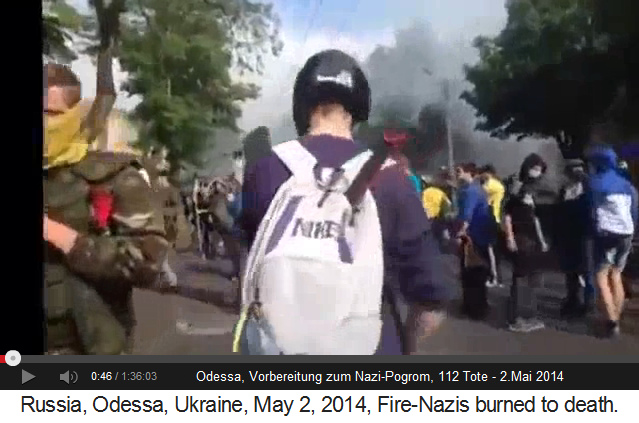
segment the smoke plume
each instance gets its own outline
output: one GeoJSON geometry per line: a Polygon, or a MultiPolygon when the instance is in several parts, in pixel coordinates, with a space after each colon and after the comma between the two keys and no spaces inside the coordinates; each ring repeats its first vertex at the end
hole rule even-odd
{"type": "MultiPolygon", "coordinates": [[[[480,165],[492,163],[500,174],[505,175],[515,172],[526,155],[535,152],[542,155],[550,164],[549,169],[561,158],[552,140],[526,139],[521,141],[492,139],[488,134],[474,130],[476,119],[474,109],[459,98],[462,92],[470,87],[463,74],[463,65],[478,61],[477,53],[467,42],[445,43],[439,40],[427,22],[418,21],[396,31],[394,44],[390,46],[378,46],[362,64],[372,86],[373,108],[369,124],[378,121],[391,109],[402,119],[418,127],[419,112],[426,106],[444,111],[449,109],[454,149],[454,162],[472,161],[480,165]],[[444,80],[449,82],[450,103],[446,103],[444,93],[444,80]]],[[[271,126],[274,143],[295,138],[295,130],[290,116],[284,115],[271,126]]],[[[422,171],[429,172],[447,163],[447,150],[443,148],[426,162],[422,171]]]]}

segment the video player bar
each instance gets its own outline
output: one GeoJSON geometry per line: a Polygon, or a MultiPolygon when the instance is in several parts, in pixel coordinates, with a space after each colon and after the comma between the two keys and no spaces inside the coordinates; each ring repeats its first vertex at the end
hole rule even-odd
{"type": "Polygon", "coordinates": [[[636,389],[639,378],[639,364],[584,364],[580,363],[556,364],[534,364],[528,363],[512,364],[476,363],[472,364],[408,363],[397,364],[293,363],[267,363],[210,364],[187,363],[105,364],[23,363],[19,366],[0,365],[0,389],[53,390],[233,390],[351,389],[356,390],[402,389],[411,390],[455,390],[462,389],[485,390],[613,390],[636,389]]]}

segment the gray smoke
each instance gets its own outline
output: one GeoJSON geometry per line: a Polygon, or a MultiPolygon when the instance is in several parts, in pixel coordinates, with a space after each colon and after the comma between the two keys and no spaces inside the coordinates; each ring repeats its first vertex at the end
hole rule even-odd
{"type": "MultiPolygon", "coordinates": [[[[466,43],[441,43],[427,22],[419,21],[407,27],[396,31],[394,47],[379,47],[369,56],[364,65],[371,84],[374,108],[371,120],[379,119],[382,111],[390,108],[397,109],[416,126],[420,109],[428,104],[444,110],[449,110],[454,147],[454,161],[459,162],[471,161],[480,165],[492,163],[502,176],[515,172],[524,157],[535,151],[551,163],[556,162],[558,150],[552,142],[535,139],[519,141],[493,139],[487,134],[475,130],[476,118],[474,109],[459,98],[462,92],[470,87],[463,74],[463,64],[472,64],[478,60],[477,51],[466,43]],[[450,102],[445,103],[445,82],[449,83],[450,102]]],[[[447,153],[444,149],[430,159],[425,170],[430,171],[439,166],[447,164],[447,153]]]]}
{"type": "MultiPolygon", "coordinates": [[[[385,110],[393,109],[416,126],[419,113],[422,107],[429,105],[439,108],[445,108],[443,83],[446,78],[450,85],[450,115],[455,151],[454,158],[456,162],[471,161],[480,165],[492,163],[500,174],[505,176],[517,171],[522,160],[529,154],[535,152],[543,156],[548,162],[551,171],[559,165],[560,155],[553,141],[530,139],[520,141],[492,139],[488,134],[474,130],[476,120],[474,108],[458,98],[464,90],[470,88],[470,84],[464,79],[463,65],[475,63],[478,59],[477,51],[471,46],[469,40],[443,43],[439,40],[429,24],[423,21],[417,21],[408,26],[397,30],[395,36],[395,43],[392,47],[380,46],[374,50],[364,62],[363,66],[371,84],[373,107],[370,123],[375,123],[385,110]]],[[[271,128],[273,143],[296,138],[296,134],[290,115],[284,115],[271,128]]],[[[428,161],[427,172],[446,163],[447,151],[441,151],[428,161]]]]}
{"type": "Polygon", "coordinates": [[[241,138],[242,134],[226,128],[218,128],[214,130],[209,141],[211,146],[208,150],[203,153],[198,167],[190,167],[191,171],[189,175],[195,173],[203,177],[215,177],[228,175],[233,169],[233,163],[231,157],[234,152],[242,148],[241,138]]]}

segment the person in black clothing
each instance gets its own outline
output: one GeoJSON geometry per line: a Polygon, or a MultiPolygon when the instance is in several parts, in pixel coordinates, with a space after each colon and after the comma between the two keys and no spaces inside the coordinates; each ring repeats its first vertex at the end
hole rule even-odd
{"type": "Polygon", "coordinates": [[[557,209],[559,223],[556,227],[556,235],[561,268],[565,275],[567,294],[562,303],[560,314],[564,317],[577,317],[583,315],[592,308],[594,297],[593,275],[589,265],[588,254],[588,226],[589,218],[586,192],[587,176],[584,162],[579,159],[567,160],[565,170],[566,182],[561,189],[560,198],[557,209]]]}
{"type": "Polygon", "coordinates": [[[507,246],[511,256],[513,267],[513,273],[507,312],[507,317],[510,330],[516,332],[528,332],[541,329],[545,326],[538,318],[537,292],[543,282],[543,276],[540,269],[539,263],[544,252],[548,251],[548,245],[545,240],[537,214],[536,203],[542,189],[540,181],[546,172],[547,165],[538,154],[530,154],[522,163],[519,174],[510,178],[507,184],[507,197],[504,210],[504,229],[507,246]],[[523,318],[521,311],[521,294],[528,294],[532,314],[529,319],[523,318]],[[522,278],[526,281],[526,285],[521,285],[522,278]]]}

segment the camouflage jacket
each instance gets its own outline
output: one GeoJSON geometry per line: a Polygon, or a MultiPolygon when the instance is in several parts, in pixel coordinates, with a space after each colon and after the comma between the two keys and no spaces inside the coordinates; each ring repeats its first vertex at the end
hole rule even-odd
{"type": "Polygon", "coordinates": [[[165,217],[175,217],[181,205],[179,195],[179,191],[174,185],[170,183],[170,179],[167,175],[168,172],[160,169],[161,162],[158,158],[150,157],[146,157],[141,160],[141,165],[147,172],[149,176],[152,189],[155,195],[155,199],[157,203],[163,210],[165,217]]]}
{"type": "Polygon", "coordinates": [[[134,164],[135,158],[126,154],[92,152],[78,164],[47,170],[43,175],[45,213],[52,219],[67,225],[81,234],[72,250],[66,256],[47,243],[45,250],[45,276],[48,324],[48,351],[67,351],[83,354],[120,354],[127,351],[134,320],[131,307],[132,287],[152,287],[158,277],[160,266],[168,250],[161,213],[154,203],[151,190],[134,164]],[[91,195],[97,189],[110,193],[113,203],[108,223],[109,233],[100,232],[94,223],[91,195]]]}

